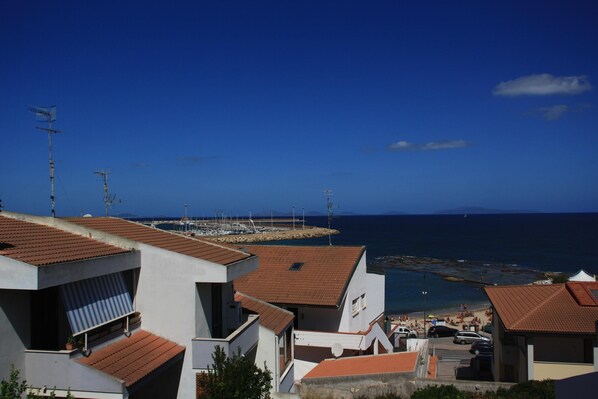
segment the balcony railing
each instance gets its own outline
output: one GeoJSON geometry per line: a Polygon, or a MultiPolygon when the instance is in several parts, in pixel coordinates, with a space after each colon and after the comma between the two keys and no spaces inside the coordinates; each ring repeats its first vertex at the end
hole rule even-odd
{"type": "Polygon", "coordinates": [[[220,346],[224,351],[227,356],[237,353],[239,347],[243,356],[250,351],[257,345],[259,338],[259,316],[255,315],[249,315],[248,320],[226,338],[196,338],[192,339],[192,367],[195,369],[205,369],[213,364],[212,355],[217,345],[220,346]]]}
{"type": "Polygon", "coordinates": [[[55,351],[25,350],[25,377],[28,385],[35,390],[47,388],[48,391],[65,392],[69,390],[78,397],[126,398],[124,384],[105,374],[98,372],[71,359],[77,355],[79,351],[55,351]]]}

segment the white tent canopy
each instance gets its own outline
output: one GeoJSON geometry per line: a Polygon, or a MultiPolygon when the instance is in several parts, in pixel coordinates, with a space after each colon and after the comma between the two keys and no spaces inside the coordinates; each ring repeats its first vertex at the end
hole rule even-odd
{"type": "Polygon", "coordinates": [[[596,281],[596,280],[595,276],[590,275],[587,273],[582,269],[577,273],[571,277],[570,276],[569,281],[585,282],[596,281]]]}

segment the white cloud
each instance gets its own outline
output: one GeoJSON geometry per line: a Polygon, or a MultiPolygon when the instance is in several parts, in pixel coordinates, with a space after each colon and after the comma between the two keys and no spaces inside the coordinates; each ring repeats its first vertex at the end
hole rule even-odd
{"type": "Polygon", "coordinates": [[[534,95],[538,96],[542,95],[565,94],[578,94],[592,89],[587,75],[556,77],[550,74],[536,74],[534,75],[524,76],[516,79],[499,83],[493,90],[493,94],[499,96],[507,96],[534,95]]]}
{"type": "Polygon", "coordinates": [[[554,106],[539,108],[536,110],[542,115],[544,119],[549,120],[556,120],[560,118],[564,114],[570,110],[567,105],[554,105],[554,106]]]}
{"type": "Polygon", "coordinates": [[[412,143],[405,141],[401,141],[394,143],[390,144],[388,148],[394,151],[423,151],[434,150],[451,149],[467,147],[471,145],[471,143],[463,140],[453,140],[451,141],[437,141],[425,143],[412,143]]]}

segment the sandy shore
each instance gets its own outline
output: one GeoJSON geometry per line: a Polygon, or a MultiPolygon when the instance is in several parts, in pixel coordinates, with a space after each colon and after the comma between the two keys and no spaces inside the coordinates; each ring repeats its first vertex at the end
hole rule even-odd
{"type": "MultiPolygon", "coordinates": [[[[445,320],[447,326],[461,330],[464,329],[464,325],[468,325],[477,324],[480,328],[492,321],[492,316],[490,310],[490,302],[485,305],[479,304],[473,308],[467,307],[467,309],[462,311],[460,308],[437,310],[432,310],[427,312],[429,317],[426,323],[426,331],[432,324],[432,319],[445,320]]],[[[406,326],[417,330],[419,334],[423,334],[423,311],[410,313],[406,315],[393,315],[394,320],[391,324],[406,326]]]]}

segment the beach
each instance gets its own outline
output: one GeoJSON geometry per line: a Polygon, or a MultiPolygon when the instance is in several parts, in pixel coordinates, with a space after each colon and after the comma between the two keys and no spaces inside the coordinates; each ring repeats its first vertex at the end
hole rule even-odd
{"type": "MultiPolygon", "coordinates": [[[[446,326],[460,330],[471,329],[471,326],[475,326],[479,329],[492,321],[492,316],[490,308],[490,302],[486,303],[479,303],[472,307],[465,304],[456,308],[448,309],[433,310],[427,311],[428,317],[426,321],[426,330],[433,326],[434,320],[439,321],[444,320],[446,326]]],[[[416,330],[421,337],[425,335],[423,319],[424,311],[419,311],[401,315],[391,315],[392,325],[398,325],[405,326],[416,330]]]]}

